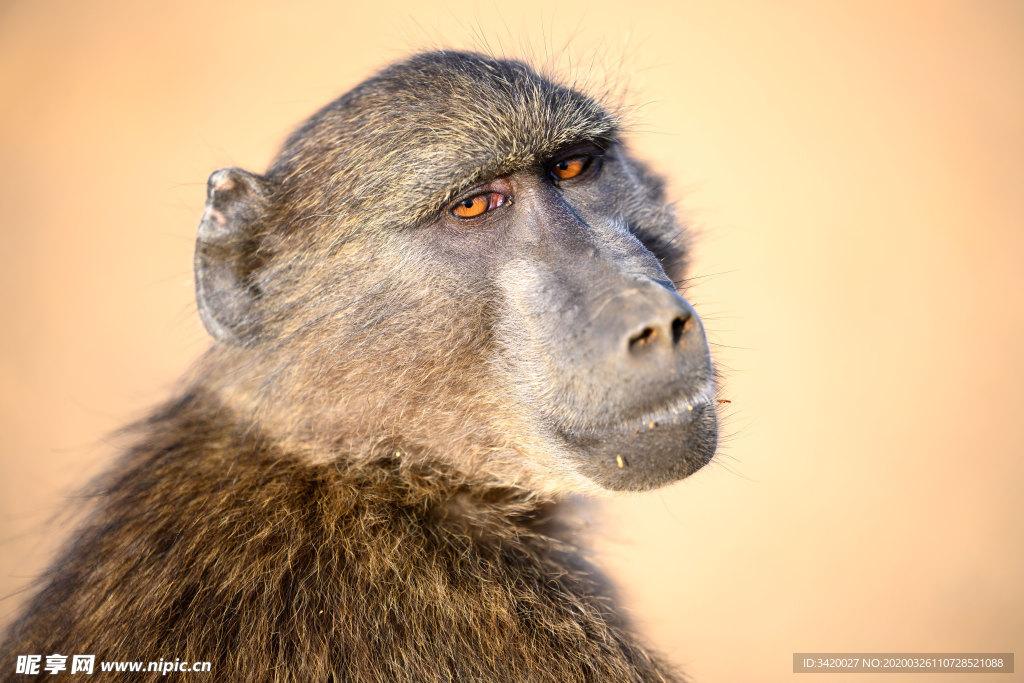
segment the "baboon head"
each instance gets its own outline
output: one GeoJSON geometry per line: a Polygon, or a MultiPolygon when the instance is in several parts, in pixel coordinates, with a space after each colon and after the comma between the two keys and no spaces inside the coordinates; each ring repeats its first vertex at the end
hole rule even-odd
{"type": "Polygon", "coordinates": [[[518,62],[464,53],[440,52],[417,55],[378,74],[321,110],[293,134],[265,176],[230,168],[212,174],[195,257],[200,317],[216,340],[210,380],[272,437],[300,445],[311,458],[354,457],[385,447],[407,458],[449,459],[455,467],[539,491],[645,490],[685,477],[712,459],[717,440],[713,368],[701,320],[673,283],[682,282],[687,256],[685,235],[665,197],[661,181],[626,152],[615,117],[586,95],[553,82],[518,62]]]}

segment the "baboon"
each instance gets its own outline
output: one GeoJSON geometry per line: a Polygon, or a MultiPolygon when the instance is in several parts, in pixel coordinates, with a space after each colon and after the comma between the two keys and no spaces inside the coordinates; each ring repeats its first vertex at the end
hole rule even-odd
{"type": "MultiPolygon", "coordinates": [[[[210,661],[212,681],[678,681],[678,672],[642,646],[612,602],[609,586],[591,565],[563,503],[566,496],[652,489],[686,477],[713,458],[717,436],[714,371],[702,323],[679,291],[688,257],[688,242],[658,178],[625,149],[618,115],[590,97],[517,61],[446,51],[418,54],[385,69],[313,115],[290,137],[265,175],[229,168],[212,174],[194,256],[198,312],[215,341],[177,395],[131,431],[132,445],[92,490],[91,513],[5,637],[3,675],[13,677],[18,654],[92,654],[102,660],[210,661]]],[[[161,674],[143,671],[130,680],[159,680],[161,674]]]]}

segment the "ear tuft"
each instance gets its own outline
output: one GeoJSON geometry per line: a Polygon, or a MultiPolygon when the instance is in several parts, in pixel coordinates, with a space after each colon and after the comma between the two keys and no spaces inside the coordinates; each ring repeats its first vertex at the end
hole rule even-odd
{"type": "Polygon", "coordinates": [[[195,275],[197,303],[200,316],[209,333],[219,340],[240,345],[251,345],[258,336],[259,328],[255,307],[260,292],[255,279],[261,260],[257,252],[260,231],[268,204],[266,183],[262,178],[241,169],[230,168],[215,171],[208,180],[206,206],[199,226],[195,254],[195,275]]]}

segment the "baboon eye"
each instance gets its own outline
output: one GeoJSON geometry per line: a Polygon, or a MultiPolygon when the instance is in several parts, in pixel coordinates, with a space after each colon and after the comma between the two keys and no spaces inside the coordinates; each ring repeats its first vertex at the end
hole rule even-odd
{"type": "Polygon", "coordinates": [[[567,180],[578,176],[587,169],[591,161],[592,157],[585,155],[581,155],[564,159],[557,162],[552,166],[550,172],[553,177],[559,180],[567,180]]]}
{"type": "Polygon", "coordinates": [[[500,193],[495,192],[478,194],[460,201],[452,208],[452,213],[456,216],[462,218],[473,218],[481,215],[486,212],[502,206],[508,201],[508,197],[500,193]]]}

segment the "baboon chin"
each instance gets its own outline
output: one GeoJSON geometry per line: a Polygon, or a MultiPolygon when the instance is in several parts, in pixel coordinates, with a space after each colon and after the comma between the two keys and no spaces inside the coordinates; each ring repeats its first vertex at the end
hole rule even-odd
{"type": "Polygon", "coordinates": [[[212,174],[195,250],[198,312],[215,342],[176,398],[134,429],[134,444],[95,488],[95,507],[74,543],[45,576],[36,598],[8,633],[5,653],[82,651],[106,660],[209,660],[217,680],[482,680],[677,680],[677,673],[642,646],[616,610],[607,587],[551,504],[564,492],[644,491],[686,477],[713,458],[717,434],[713,367],[701,319],[679,292],[690,248],[658,178],[626,150],[616,115],[582,93],[554,82],[518,62],[465,53],[423,53],[385,69],[316,113],[294,133],[264,175],[228,168],[212,174]]]}

